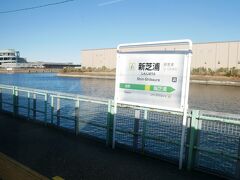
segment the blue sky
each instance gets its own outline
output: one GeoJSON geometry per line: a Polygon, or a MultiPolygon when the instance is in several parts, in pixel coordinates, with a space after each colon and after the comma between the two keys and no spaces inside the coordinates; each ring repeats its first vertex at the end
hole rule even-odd
{"type": "MultiPolygon", "coordinates": [[[[20,51],[21,55],[31,61],[39,60],[43,61],[60,62],[69,62],[80,63],[80,51],[83,49],[115,47],[120,43],[125,43],[166,40],[183,39],[187,38],[191,39],[195,42],[222,41],[230,40],[240,40],[240,0],[77,0],[68,3],[32,10],[6,14],[0,14],[0,49],[13,48],[20,51]]],[[[0,0],[0,11],[10,10],[34,6],[61,1],[62,0],[0,0]]]]}

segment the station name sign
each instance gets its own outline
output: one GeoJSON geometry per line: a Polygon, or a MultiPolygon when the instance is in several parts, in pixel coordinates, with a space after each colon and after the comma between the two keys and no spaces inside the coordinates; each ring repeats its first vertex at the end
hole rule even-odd
{"type": "Polygon", "coordinates": [[[116,87],[115,91],[116,101],[119,103],[143,106],[147,107],[164,109],[182,111],[184,106],[184,99],[188,98],[185,87],[189,85],[189,81],[188,68],[190,68],[190,63],[188,55],[189,51],[176,51],[172,52],[168,51],[167,52],[155,51],[145,52],[147,51],[133,52],[122,52],[118,51],[117,60],[116,87]]]}

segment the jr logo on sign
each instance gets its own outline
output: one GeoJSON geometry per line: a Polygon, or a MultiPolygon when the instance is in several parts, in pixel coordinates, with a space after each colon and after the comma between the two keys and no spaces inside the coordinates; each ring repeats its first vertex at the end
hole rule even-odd
{"type": "Polygon", "coordinates": [[[136,68],[136,63],[129,63],[129,70],[134,71],[136,68]]]}

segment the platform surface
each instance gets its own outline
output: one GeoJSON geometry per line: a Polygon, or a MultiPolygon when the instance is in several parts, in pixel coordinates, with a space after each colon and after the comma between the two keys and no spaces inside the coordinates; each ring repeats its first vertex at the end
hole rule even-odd
{"type": "Polygon", "coordinates": [[[211,175],[198,172],[179,171],[177,166],[171,164],[160,160],[144,156],[118,148],[114,150],[108,147],[103,143],[85,137],[79,136],[50,127],[47,127],[41,124],[29,122],[25,120],[14,118],[6,114],[0,114],[0,151],[15,160],[47,177],[51,178],[56,176],[60,176],[66,180],[72,180],[83,179],[90,180],[95,179],[118,180],[122,179],[139,180],[171,179],[176,180],[197,179],[201,180],[214,179],[219,179],[219,178],[211,175]]]}

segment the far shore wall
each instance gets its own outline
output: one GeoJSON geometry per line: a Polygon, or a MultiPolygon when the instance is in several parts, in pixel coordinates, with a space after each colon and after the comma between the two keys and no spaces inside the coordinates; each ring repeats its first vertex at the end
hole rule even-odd
{"type": "Polygon", "coordinates": [[[0,74],[11,73],[58,73],[62,70],[61,69],[47,68],[17,68],[12,70],[8,70],[4,68],[0,68],[0,74]]]}
{"type": "MultiPolygon", "coordinates": [[[[192,69],[201,67],[210,68],[214,70],[221,68],[228,68],[235,67],[240,69],[240,41],[234,41],[230,42],[220,42],[198,43],[193,43],[193,53],[191,67],[192,69]]],[[[110,69],[116,68],[116,56],[117,52],[115,48],[107,48],[105,49],[90,49],[81,51],[81,56],[82,66],[89,67],[100,67],[105,66],[110,69]]],[[[163,47],[153,47],[147,49],[151,50],[175,50],[182,49],[184,46],[165,46],[163,47]]],[[[136,50],[142,50],[140,48],[136,50]]]]}

